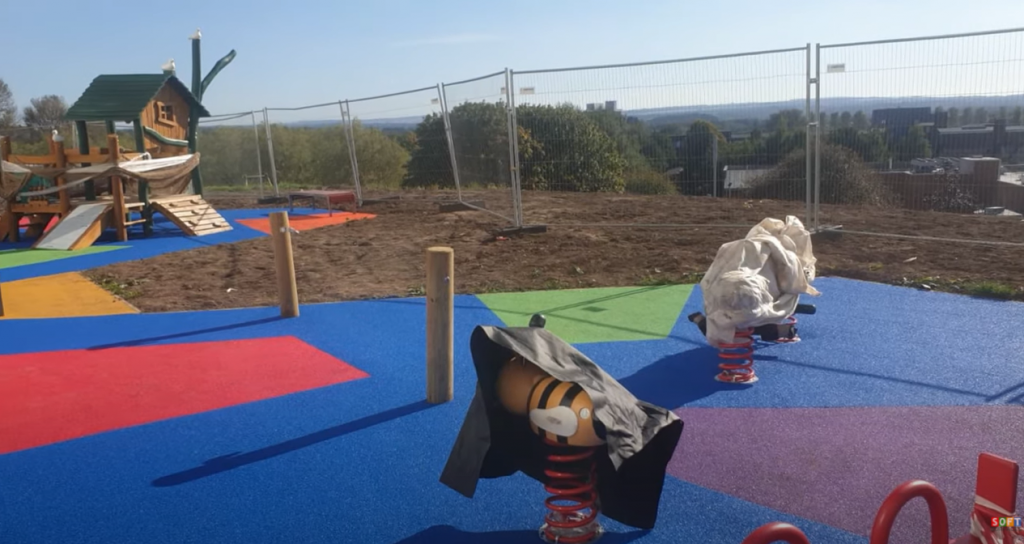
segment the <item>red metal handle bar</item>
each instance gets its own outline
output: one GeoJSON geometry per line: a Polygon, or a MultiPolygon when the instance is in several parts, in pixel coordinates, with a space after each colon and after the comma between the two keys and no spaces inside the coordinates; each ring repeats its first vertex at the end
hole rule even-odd
{"type": "Polygon", "coordinates": [[[784,541],[790,544],[810,544],[808,538],[800,529],[793,525],[787,523],[777,522],[772,522],[761,526],[751,533],[743,540],[741,544],[770,544],[780,540],[784,541]]]}
{"type": "Polygon", "coordinates": [[[928,506],[931,522],[931,544],[949,544],[949,529],[947,508],[941,493],[933,484],[922,480],[914,480],[905,482],[892,491],[883,502],[873,523],[870,535],[869,544],[888,544],[894,521],[904,505],[916,497],[924,498],[928,506]]]}

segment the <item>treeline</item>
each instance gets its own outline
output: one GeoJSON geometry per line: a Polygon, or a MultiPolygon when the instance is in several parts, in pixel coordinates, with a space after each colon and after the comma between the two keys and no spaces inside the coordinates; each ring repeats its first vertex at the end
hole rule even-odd
{"type": "MultiPolygon", "coordinates": [[[[664,194],[669,193],[710,194],[716,146],[719,163],[776,164],[788,153],[805,145],[804,124],[789,121],[790,112],[779,113],[767,124],[776,130],[743,142],[728,142],[714,125],[704,122],[656,127],[610,110],[584,111],[571,105],[548,106],[520,105],[516,110],[518,128],[517,141],[522,187],[527,190],[602,191],[664,194]]],[[[442,115],[429,115],[412,131],[397,133],[355,124],[353,128],[360,181],[369,188],[455,188],[455,180],[442,115]]],[[[504,104],[465,103],[451,109],[449,115],[460,184],[464,187],[508,187],[510,183],[510,131],[504,104]]],[[[352,172],[345,135],[339,127],[300,128],[274,125],[271,132],[279,183],[321,186],[351,185],[352,172]]],[[[225,126],[200,130],[198,147],[203,156],[204,179],[210,184],[236,184],[257,171],[257,137],[251,129],[225,126]]],[[[267,145],[259,131],[263,172],[270,173],[267,145]]]]}
{"type": "MultiPolygon", "coordinates": [[[[774,115],[767,119],[749,118],[719,118],[710,114],[689,113],[654,117],[646,121],[653,126],[676,125],[688,125],[695,121],[704,120],[716,125],[721,131],[736,134],[746,134],[758,131],[765,132],[772,132],[776,130],[774,115]]],[[[933,109],[933,113],[937,116],[943,113],[948,113],[947,127],[954,128],[992,123],[999,119],[1005,119],[1008,125],[1024,125],[1024,107],[1020,106],[1011,107],[1003,106],[993,109],[984,107],[946,108],[940,106],[933,109]]],[[[865,131],[871,127],[871,120],[864,110],[835,112],[821,111],[821,125],[826,131],[842,128],[852,128],[865,131]]],[[[802,114],[802,110],[785,110],[795,112],[802,114]]]]}
{"type": "MultiPolygon", "coordinates": [[[[657,194],[679,193],[689,195],[725,194],[726,167],[778,168],[786,158],[805,148],[807,119],[802,109],[783,110],[753,123],[753,130],[741,135],[722,129],[731,125],[692,118],[676,123],[644,122],[614,110],[585,111],[567,104],[554,106],[518,105],[515,112],[518,126],[516,137],[522,187],[527,190],[600,191],[657,194]]],[[[360,180],[366,188],[454,188],[456,176],[463,187],[508,187],[510,183],[510,128],[504,103],[463,103],[451,109],[449,116],[458,172],[453,172],[443,118],[438,113],[425,117],[413,131],[385,131],[355,123],[352,130],[360,180]]],[[[304,186],[352,186],[354,178],[346,134],[339,125],[313,128],[272,125],[274,165],[279,183],[304,186]]],[[[206,186],[237,186],[261,170],[269,180],[271,164],[264,131],[242,126],[212,126],[200,124],[199,143],[206,186]]],[[[894,141],[892,134],[871,126],[864,112],[823,114],[824,143],[847,149],[863,163],[901,162],[932,155],[929,140],[921,127],[914,127],[894,141]]],[[[16,153],[44,154],[49,127],[56,126],[73,146],[72,130],[56,112],[64,104],[57,96],[27,108],[24,117],[35,121],[31,127],[13,127],[16,153]]],[[[948,109],[950,119],[973,120],[990,116],[984,108],[948,109]]],[[[89,137],[93,145],[105,145],[104,126],[91,124],[89,137]]],[[[130,130],[117,133],[123,148],[131,150],[136,147],[130,130]]],[[[1022,108],[995,112],[1013,123],[1022,108]]],[[[806,175],[785,167],[794,183],[802,183],[806,175]]]]}
{"type": "MultiPolygon", "coordinates": [[[[523,190],[600,191],[658,194],[677,193],[692,195],[715,194],[714,180],[719,181],[718,194],[724,190],[726,165],[770,168],[806,145],[806,118],[800,110],[786,110],[772,115],[746,138],[730,141],[716,125],[702,119],[686,125],[654,126],[611,110],[585,111],[571,105],[548,106],[520,105],[516,110],[518,129],[516,136],[523,190]]],[[[455,182],[443,119],[439,113],[428,116],[411,132],[385,131],[355,123],[353,130],[360,181],[368,188],[455,188],[455,182]]],[[[508,187],[510,183],[509,125],[505,106],[499,103],[465,103],[451,109],[449,115],[460,184],[464,187],[508,187]]],[[[307,128],[273,125],[271,131],[279,183],[313,186],[351,185],[353,178],[347,140],[340,126],[307,128]]],[[[271,172],[266,143],[249,128],[224,126],[200,130],[199,145],[207,184],[234,185],[258,171],[256,151],[260,144],[263,173],[271,172]]],[[[867,163],[930,156],[928,138],[920,128],[913,128],[899,141],[888,141],[882,130],[848,127],[828,130],[825,141],[849,149],[867,163]]]]}

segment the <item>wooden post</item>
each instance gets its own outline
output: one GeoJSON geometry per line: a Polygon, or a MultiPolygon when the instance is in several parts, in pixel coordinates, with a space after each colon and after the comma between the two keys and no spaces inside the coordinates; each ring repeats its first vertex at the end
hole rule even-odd
{"type": "MultiPolygon", "coordinates": [[[[118,241],[127,241],[128,239],[126,220],[126,210],[124,196],[124,189],[122,179],[118,176],[112,176],[110,180],[110,185],[113,198],[113,204],[114,224],[116,231],[118,241]]],[[[107,139],[107,143],[111,162],[116,165],[119,161],[119,146],[117,134],[108,134],[107,139]]]]}
{"type": "MultiPolygon", "coordinates": [[[[143,180],[138,180],[138,200],[144,205],[140,213],[144,221],[143,226],[144,235],[149,236],[152,232],[152,215],[148,195],[148,182],[143,180]]],[[[144,133],[140,117],[133,120],[133,127],[136,149],[140,155],[146,153],[144,133]]]]}
{"type": "Polygon", "coordinates": [[[447,402],[453,399],[454,267],[454,253],[451,247],[432,247],[427,249],[426,262],[426,275],[427,381],[427,402],[434,404],[447,402]]]}
{"type": "MultiPolygon", "coordinates": [[[[75,121],[77,136],[77,140],[78,150],[80,154],[88,155],[90,152],[90,148],[88,132],[88,127],[86,121],[75,121]]],[[[95,201],[96,197],[95,184],[93,180],[88,180],[84,185],[85,200],[90,201],[95,201]]],[[[85,163],[80,166],[90,166],[90,163],[85,163]]]]}
{"type": "MultiPolygon", "coordinates": [[[[13,211],[13,206],[17,199],[17,194],[10,197],[7,201],[7,208],[3,218],[6,222],[6,231],[8,239],[12,242],[19,242],[20,238],[20,234],[19,219],[13,211]]],[[[0,160],[6,161],[12,153],[10,137],[4,136],[0,136],[0,160]]],[[[3,236],[0,236],[0,240],[2,240],[3,236]]]]}
{"type": "MultiPolygon", "coordinates": [[[[63,169],[67,166],[67,159],[63,141],[55,141],[53,144],[54,152],[57,161],[56,168],[63,169]]],[[[67,190],[61,190],[59,193],[59,200],[61,212],[61,218],[66,217],[71,211],[70,196],[67,190]]],[[[65,186],[66,182],[66,177],[62,174],[55,177],[55,182],[57,187],[61,188],[65,186]]]]}
{"type": "Polygon", "coordinates": [[[282,317],[299,317],[299,309],[297,288],[289,222],[287,212],[272,212],[270,216],[271,233],[274,250],[280,311],[282,317]]]}

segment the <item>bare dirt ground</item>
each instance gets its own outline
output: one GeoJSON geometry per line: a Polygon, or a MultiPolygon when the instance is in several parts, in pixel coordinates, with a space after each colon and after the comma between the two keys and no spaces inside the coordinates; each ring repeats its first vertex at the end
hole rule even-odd
{"type": "MultiPolygon", "coordinates": [[[[401,200],[373,204],[364,211],[379,214],[375,219],[305,231],[292,236],[300,302],[307,303],[423,294],[425,248],[437,245],[453,247],[456,255],[456,292],[465,293],[696,282],[712,261],[720,244],[743,237],[749,227],[626,227],[619,224],[753,224],[766,217],[803,216],[803,204],[772,201],[727,200],[676,196],[623,196],[602,194],[524,193],[524,218],[526,224],[549,224],[547,233],[497,236],[503,221],[480,211],[439,213],[436,201],[454,198],[449,193],[406,193],[401,200]]],[[[835,276],[1024,300],[1024,248],[847,234],[838,239],[814,239],[820,276],[835,276]]],[[[94,269],[86,275],[125,298],[145,312],[192,310],[275,305],[276,301],[272,245],[267,238],[208,247],[94,269]]],[[[843,229],[1008,242],[1024,243],[1024,224],[1021,220],[895,210],[822,206],[822,224],[843,225],[843,229]]],[[[253,196],[208,196],[217,209],[257,207],[253,196]]],[[[496,192],[471,195],[489,202],[488,208],[508,207],[508,196],[496,192]]]]}

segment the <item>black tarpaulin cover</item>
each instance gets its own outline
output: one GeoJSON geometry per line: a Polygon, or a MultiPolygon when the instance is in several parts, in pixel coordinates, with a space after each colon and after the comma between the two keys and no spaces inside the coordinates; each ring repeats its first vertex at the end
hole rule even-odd
{"type": "Polygon", "coordinates": [[[544,483],[545,454],[559,448],[545,445],[530,429],[526,417],[511,414],[500,404],[495,385],[501,365],[514,354],[518,354],[558,380],[579,384],[592,398],[594,417],[606,427],[606,446],[597,449],[597,482],[600,510],[606,517],[630,526],[645,529],[653,528],[664,482],[666,468],[681,436],[684,423],[671,411],[639,400],[586,356],[547,330],[540,328],[505,328],[479,325],[471,335],[471,351],[478,378],[477,389],[441,477],[441,482],[467,497],[473,497],[479,479],[509,476],[519,471],[544,483]]]}

